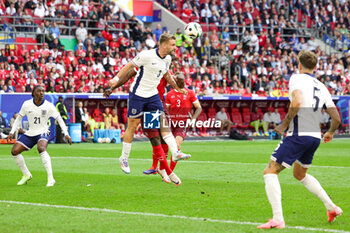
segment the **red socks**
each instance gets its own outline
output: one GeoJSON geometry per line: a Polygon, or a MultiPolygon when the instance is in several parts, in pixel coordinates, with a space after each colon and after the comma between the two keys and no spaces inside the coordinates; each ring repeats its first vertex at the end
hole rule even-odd
{"type": "Polygon", "coordinates": [[[172,171],[169,167],[167,160],[162,147],[163,146],[159,145],[157,146],[153,146],[153,151],[156,156],[159,160],[160,164],[160,170],[161,170],[165,169],[168,175],[169,175],[173,172],[172,171]]]}
{"type": "Polygon", "coordinates": [[[177,162],[174,162],[171,157],[170,168],[172,170],[174,170],[175,166],[176,166],[177,162]]]}
{"type": "Polygon", "coordinates": [[[167,144],[161,144],[163,150],[166,157],[168,156],[168,154],[169,148],[167,144]]]}
{"type": "Polygon", "coordinates": [[[158,164],[158,159],[156,153],[155,155],[154,147],[153,149],[153,163],[151,168],[154,169],[156,169],[158,164]]]}

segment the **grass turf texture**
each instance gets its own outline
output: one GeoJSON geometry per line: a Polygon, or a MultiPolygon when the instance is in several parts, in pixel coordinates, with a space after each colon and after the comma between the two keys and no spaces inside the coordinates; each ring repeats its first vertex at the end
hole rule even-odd
{"type": "MultiPolygon", "coordinates": [[[[264,223],[273,215],[265,193],[262,172],[278,142],[274,141],[257,141],[241,142],[237,141],[197,142],[183,143],[182,150],[193,155],[190,161],[179,161],[175,171],[182,181],[182,186],[163,183],[158,175],[145,176],[141,172],[151,166],[151,143],[133,143],[130,162],[131,174],[127,175],[122,172],[117,159],[121,152],[121,144],[75,144],[71,146],[50,144],[48,148],[52,161],[56,185],[50,189],[46,187],[46,172],[35,147],[32,151],[23,153],[28,167],[34,178],[26,185],[19,187],[15,185],[22,176],[10,155],[11,146],[5,145],[0,146],[0,200],[9,200],[13,201],[116,210],[128,212],[140,212],[235,221],[253,223],[249,225],[188,219],[160,217],[76,209],[54,208],[6,203],[0,203],[0,232],[183,232],[261,232],[254,223],[264,223]]],[[[292,177],[292,170],[285,170],[279,175],[282,191],[282,199],[285,219],[288,226],[302,226],[307,229],[287,229],[282,232],[310,232],[312,228],[337,230],[334,232],[350,231],[350,145],[348,140],[336,140],[331,143],[321,145],[315,156],[313,165],[308,172],[317,178],[336,204],[342,207],[344,214],[331,224],[327,222],[326,212],[323,203],[292,177]]]]}

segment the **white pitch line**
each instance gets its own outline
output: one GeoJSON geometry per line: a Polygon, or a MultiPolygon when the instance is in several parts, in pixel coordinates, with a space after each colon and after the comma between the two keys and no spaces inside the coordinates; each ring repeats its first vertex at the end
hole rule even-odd
{"type": "MultiPolygon", "coordinates": [[[[210,161],[201,161],[185,160],[187,161],[182,161],[182,163],[190,163],[209,164],[213,164],[234,165],[256,165],[259,166],[268,164],[266,163],[254,163],[234,162],[230,162],[210,161]]],[[[97,160],[118,160],[118,158],[102,157],[85,157],[65,156],[53,156],[52,159],[76,159],[97,160]]],[[[321,168],[325,168],[344,169],[350,169],[350,167],[336,166],[315,165],[312,165],[312,167],[321,168]]],[[[148,162],[153,160],[151,159],[134,159],[132,158],[128,160],[135,161],[146,161],[148,162]]],[[[28,157],[24,159],[26,160],[37,159],[40,159],[40,157],[28,157]]],[[[0,160],[12,160],[12,158],[0,158],[0,160]]]]}
{"type": "MultiPolygon", "coordinates": [[[[67,209],[81,210],[92,211],[104,212],[121,214],[130,215],[149,216],[154,217],[159,217],[168,218],[181,219],[197,221],[232,224],[239,225],[248,225],[255,226],[260,225],[263,223],[249,222],[245,222],[229,220],[218,219],[204,218],[196,217],[192,217],[177,215],[170,215],[155,213],[139,212],[123,211],[111,209],[106,209],[85,207],[73,206],[57,205],[53,205],[41,203],[36,203],[24,202],[5,200],[0,200],[0,203],[14,204],[18,205],[22,205],[35,206],[52,208],[67,209]]],[[[310,228],[302,226],[286,226],[286,228],[293,229],[303,230],[308,231],[320,231],[324,232],[343,233],[350,233],[349,231],[337,230],[332,229],[316,228],[310,228]]]]}

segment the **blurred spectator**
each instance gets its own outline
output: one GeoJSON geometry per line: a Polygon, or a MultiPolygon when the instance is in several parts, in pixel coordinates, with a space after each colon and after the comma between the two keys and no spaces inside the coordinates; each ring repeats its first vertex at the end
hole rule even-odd
{"type": "Polygon", "coordinates": [[[161,25],[159,24],[158,23],[156,27],[153,31],[154,39],[154,41],[158,42],[161,34],[162,34],[161,25]]]}
{"type": "Polygon", "coordinates": [[[274,129],[276,126],[276,124],[275,124],[273,115],[271,107],[269,107],[267,112],[265,113],[263,117],[263,121],[267,123],[267,127],[270,128],[274,129]]]}
{"type": "Polygon", "coordinates": [[[85,27],[84,28],[84,24],[85,23],[81,22],[79,27],[80,28],[76,29],[76,36],[77,40],[84,41],[85,41],[86,37],[87,39],[88,33],[85,27]]]}
{"type": "Polygon", "coordinates": [[[103,114],[105,126],[106,129],[111,129],[112,127],[112,114],[110,112],[110,108],[106,107],[108,108],[105,108],[105,112],[103,114]]]}
{"type": "Polygon", "coordinates": [[[83,107],[83,103],[80,101],[79,103],[78,101],[78,106],[75,110],[76,118],[76,123],[81,123],[82,132],[85,131],[85,127],[87,122],[85,118],[85,115],[86,113],[83,107]]]}
{"type": "Polygon", "coordinates": [[[258,136],[262,136],[259,132],[259,127],[262,127],[265,136],[269,136],[267,129],[267,122],[263,120],[263,115],[262,113],[258,111],[258,107],[255,107],[254,111],[251,114],[251,121],[250,125],[255,128],[255,132],[254,134],[258,136]]]}
{"type": "Polygon", "coordinates": [[[223,130],[225,126],[226,128],[226,134],[229,134],[231,129],[232,124],[233,124],[228,118],[227,114],[225,110],[225,108],[221,108],[219,112],[217,112],[215,120],[220,121],[221,123],[220,132],[219,130],[220,135],[224,135],[223,130]]]}
{"type": "MultiPolygon", "coordinates": [[[[65,124],[68,118],[68,113],[66,107],[63,102],[63,98],[64,97],[60,96],[57,103],[56,104],[56,108],[57,110],[60,114],[65,124]]],[[[56,121],[56,138],[55,143],[64,143],[62,131],[60,127],[56,121]]]]}
{"type": "Polygon", "coordinates": [[[113,109],[111,115],[112,113],[112,124],[111,128],[114,129],[120,129],[122,132],[122,134],[125,130],[125,125],[122,123],[120,123],[118,118],[117,111],[116,109],[113,109]]]}
{"type": "Polygon", "coordinates": [[[277,108],[275,108],[273,115],[272,113],[273,117],[272,116],[273,120],[273,121],[275,125],[278,125],[282,123],[282,122],[281,118],[280,113],[279,113],[277,108]]]}

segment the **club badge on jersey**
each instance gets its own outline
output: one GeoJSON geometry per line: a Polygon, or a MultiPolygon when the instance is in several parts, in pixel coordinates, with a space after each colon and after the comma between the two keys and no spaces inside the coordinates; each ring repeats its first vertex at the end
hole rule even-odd
{"type": "Polygon", "coordinates": [[[47,113],[47,110],[42,110],[41,113],[42,117],[45,117],[47,113]]]}

